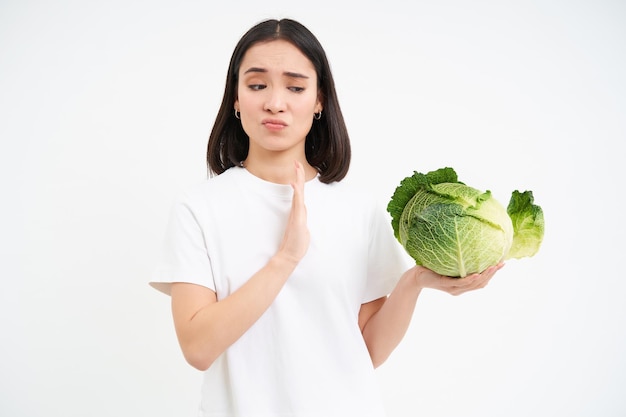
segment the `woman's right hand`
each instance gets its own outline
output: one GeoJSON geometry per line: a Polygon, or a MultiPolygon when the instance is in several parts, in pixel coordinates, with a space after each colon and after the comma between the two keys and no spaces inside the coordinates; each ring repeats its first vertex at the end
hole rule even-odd
{"type": "Polygon", "coordinates": [[[292,205],[285,232],[277,255],[283,256],[288,260],[297,263],[303,258],[308,249],[310,241],[310,233],[307,224],[307,213],[304,201],[304,195],[305,173],[304,166],[299,162],[295,160],[295,181],[291,183],[293,191],[292,205]]]}

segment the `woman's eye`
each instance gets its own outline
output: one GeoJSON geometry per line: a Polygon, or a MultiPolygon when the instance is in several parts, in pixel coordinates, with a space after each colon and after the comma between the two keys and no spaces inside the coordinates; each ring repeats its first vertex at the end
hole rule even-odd
{"type": "Polygon", "coordinates": [[[288,88],[290,91],[298,93],[304,91],[304,88],[302,87],[288,87],[288,88]]]}
{"type": "Polygon", "coordinates": [[[262,84],[252,84],[247,87],[250,89],[256,91],[264,89],[266,86],[262,84]]]}

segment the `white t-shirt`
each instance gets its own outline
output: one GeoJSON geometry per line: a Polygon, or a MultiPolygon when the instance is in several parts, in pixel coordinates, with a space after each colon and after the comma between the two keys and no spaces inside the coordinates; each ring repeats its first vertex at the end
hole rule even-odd
{"type": "MultiPolygon", "coordinates": [[[[411,261],[394,237],[387,213],[365,193],[356,191],[343,183],[324,184],[316,179],[306,182],[304,194],[311,240],[307,252],[270,307],[248,331],[222,354],[204,374],[200,417],[380,417],[385,415],[372,364],[357,322],[360,305],[389,294],[402,273],[411,266],[411,261]]],[[[191,189],[174,207],[166,236],[164,253],[151,283],[154,287],[167,293],[171,282],[190,282],[207,287],[216,292],[218,300],[222,300],[242,285],[275,254],[282,239],[291,206],[292,186],[270,183],[256,177],[243,168],[235,167],[191,189]]]]}

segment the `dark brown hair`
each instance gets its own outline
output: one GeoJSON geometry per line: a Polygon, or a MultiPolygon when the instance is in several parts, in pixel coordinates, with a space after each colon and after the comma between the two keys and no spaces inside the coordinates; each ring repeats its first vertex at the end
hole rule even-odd
{"type": "Polygon", "coordinates": [[[342,180],[348,172],[351,156],[351,150],[349,137],[336,93],[334,82],[325,52],[318,40],[305,26],[291,19],[267,20],[257,24],[245,33],[236,46],[232,55],[227,74],[224,96],[208,141],[207,154],[207,165],[209,170],[218,175],[246,159],[249,146],[249,139],[240,122],[234,115],[234,103],[237,98],[238,75],[242,60],[247,50],[257,43],[280,39],[288,41],[298,48],[312,63],[316,71],[320,98],[324,110],[320,119],[316,119],[306,137],[305,152],[308,163],[315,167],[320,174],[320,181],[327,183],[342,180]]]}

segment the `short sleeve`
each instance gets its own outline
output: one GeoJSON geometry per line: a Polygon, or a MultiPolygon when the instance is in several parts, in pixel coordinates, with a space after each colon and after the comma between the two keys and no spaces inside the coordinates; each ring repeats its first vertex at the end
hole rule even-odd
{"type": "Polygon", "coordinates": [[[207,249],[205,237],[201,226],[189,201],[182,200],[173,206],[166,232],[161,256],[153,273],[150,285],[154,288],[170,296],[171,282],[186,282],[204,286],[215,291],[215,287],[210,260],[207,249]]]}
{"type": "Polygon", "coordinates": [[[390,218],[380,205],[376,204],[372,218],[368,256],[367,285],[363,297],[362,304],[390,294],[397,283],[401,275],[415,264],[394,236],[390,218]]]}

